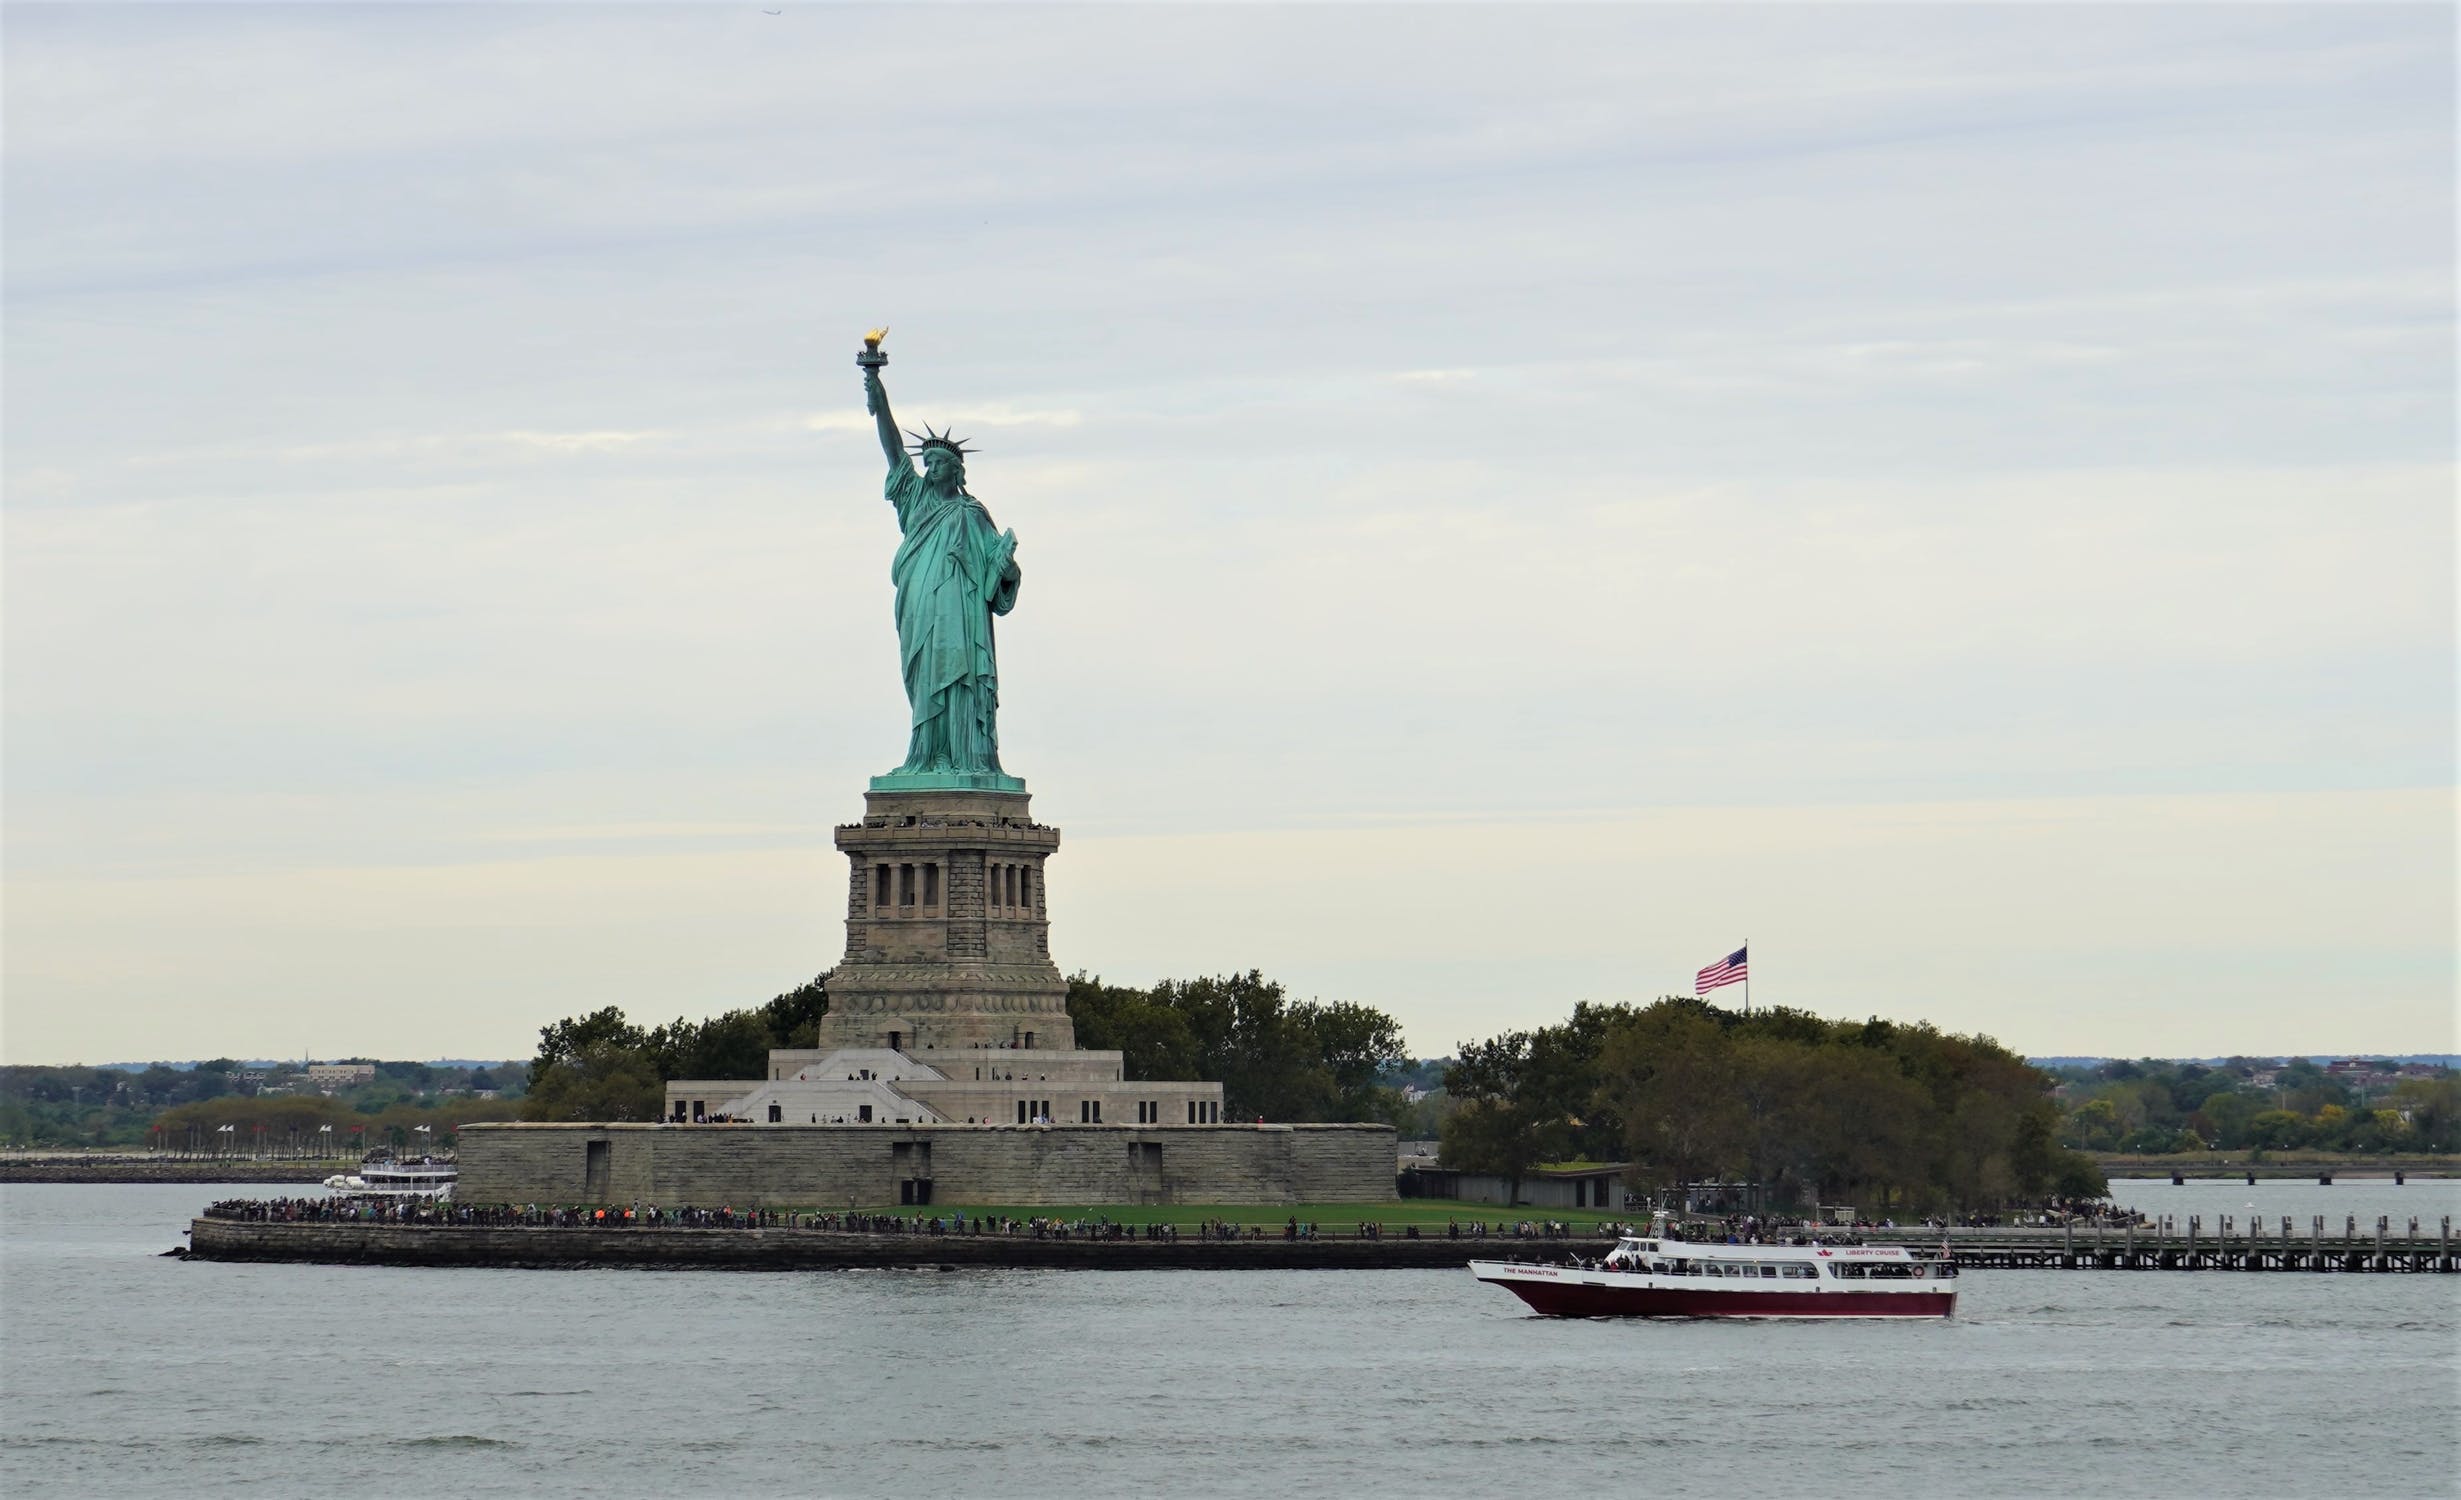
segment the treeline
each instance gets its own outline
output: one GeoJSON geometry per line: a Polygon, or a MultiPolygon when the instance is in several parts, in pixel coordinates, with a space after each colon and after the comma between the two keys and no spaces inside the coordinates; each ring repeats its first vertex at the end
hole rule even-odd
{"type": "Polygon", "coordinates": [[[2049,1077],[1989,1038],[1946,1034],[1924,1024],[1834,1022],[1791,1008],[1738,1013],[1686,996],[1645,1006],[1581,1004],[1565,1023],[1464,1045],[1445,1082],[1455,1104],[1440,1135],[1445,1165],[1518,1179],[1537,1164],[1569,1160],[1625,1160],[1637,1187],[1662,1189],[1709,1179],[1758,1183],[1770,1205],[1849,1204],[1874,1212],[1997,1207],[2010,1202],[2099,1195],[2107,1186],[2090,1159],[2057,1143],[2060,1114],[2049,1077]]]}
{"type": "Polygon", "coordinates": [[[2461,1151],[2461,1078],[2446,1068],[2424,1077],[2405,1077],[2365,1092],[2310,1060],[2233,1059],[2218,1065],[2148,1059],[2110,1061],[2089,1069],[2061,1070],[2067,1107],[2060,1136],[2065,1144],[2084,1150],[2148,1154],[2194,1151],[2308,1150],[2365,1153],[2449,1153],[2461,1151]]]}
{"type": "Polygon", "coordinates": [[[1400,1025],[1382,1011],[1357,1003],[1291,1000],[1282,985],[1253,970],[1243,974],[1161,982],[1145,989],[1107,985],[1084,972],[1071,976],[1067,1001],[1080,1049],[1122,1051],[1126,1078],[1222,1082],[1225,1118],[1297,1123],[1354,1122],[1400,1123],[1406,1113],[1400,1092],[1386,1077],[1405,1061],[1400,1025]]]}
{"type": "MultiPolygon", "coordinates": [[[[168,1123],[183,1131],[196,1115],[169,1120],[169,1112],[211,1101],[235,1101],[211,1119],[248,1128],[289,1116],[274,1103],[336,1102],[362,1121],[401,1107],[432,1110],[449,1102],[460,1108],[473,1091],[519,1093],[519,1072],[369,1059],[340,1059],[372,1065],[374,1080],[336,1090],[330,1098],[310,1090],[294,1068],[252,1066],[220,1057],[183,1069],[157,1064],[139,1070],[77,1066],[13,1066],[0,1068],[0,1143],[40,1146],[145,1146],[169,1139],[158,1129],[168,1123]],[[268,1109],[243,1107],[261,1099],[268,1109]]],[[[509,1105],[495,1117],[512,1118],[509,1105]]]]}
{"type": "MultiPolygon", "coordinates": [[[[1405,1113],[1399,1092],[1382,1080],[1403,1059],[1400,1027],[1384,1012],[1349,1003],[1292,1000],[1281,984],[1250,973],[1163,982],[1148,988],[1115,987],[1083,973],[1071,977],[1067,1001],[1080,1049],[1121,1051],[1127,1078],[1224,1082],[1226,1119],[1263,1118],[1280,1122],[1393,1121],[1405,1113]]],[[[524,1117],[533,1120],[653,1120],[663,1113],[665,1081],[680,1078],[754,1080],[766,1077],[769,1049],[813,1047],[829,1000],[818,978],[761,1006],[643,1029],[613,1006],[543,1027],[539,1053],[530,1068],[524,1117]]]]}
{"type": "Polygon", "coordinates": [[[140,1144],[168,1150],[228,1154],[275,1153],[294,1156],[356,1157],[378,1147],[414,1154],[453,1148],[461,1124],[520,1119],[524,1103],[518,1098],[459,1097],[422,1100],[399,1099],[367,1108],[320,1095],[230,1096],[179,1105],[155,1118],[140,1144]]]}
{"type": "Polygon", "coordinates": [[[536,1121],[652,1121],[663,1114],[664,1082],[677,1078],[755,1080],[766,1077],[770,1048],[811,1048],[829,1002],[818,977],[759,1006],[729,1011],[700,1022],[683,1018],[647,1029],[631,1024],[617,1006],[558,1021],[542,1029],[539,1053],[530,1065],[523,1118],[536,1121]]]}

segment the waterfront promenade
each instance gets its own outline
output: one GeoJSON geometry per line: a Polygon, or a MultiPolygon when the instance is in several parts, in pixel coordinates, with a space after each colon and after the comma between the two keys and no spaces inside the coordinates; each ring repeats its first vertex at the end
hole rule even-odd
{"type": "MultiPolygon", "coordinates": [[[[933,1230],[934,1220],[863,1216],[861,1229],[817,1227],[782,1214],[719,1223],[605,1228],[583,1223],[392,1223],[319,1218],[287,1221],[210,1215],[192,1220],[187,1254],[200,1260],[422,1266],[796,1270],[989,1267],[1076,1269],[1415,1269],[1464,1267],[1472,1259],[1553,1259],[1573,1250],[1597,1255],[1613,1236],[1593,1229],[1560,1234],[1319,1236],[1183,1234],[1176,1238],[1108,1234],[933,1230]]],[[[1891,1230],[1862,1232],[1862,1242],[1949,1246],[1960,1266],[1971,1269],[2408,1273],[2450,1273],[2458,1269],[2450,1221],[2360,1224],[2355,1219],[2290,1227],[2190,1222],[2114,1228],[1891,1230]]]]}
{"type": "Polygon", "coordinates": [[[95,1149],[18,1149],[0,1150],[0,1183],[97,1184],[196,1183],[211,1184],[317,1183],[332,1175],[357,1171],[362,1157],[292,1157],[240,1152],[217,1153],[95,1149]]]}

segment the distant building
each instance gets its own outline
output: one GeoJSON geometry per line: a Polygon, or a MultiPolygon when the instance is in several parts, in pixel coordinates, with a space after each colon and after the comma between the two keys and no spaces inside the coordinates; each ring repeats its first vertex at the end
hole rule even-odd
{"type": "Polygon", "coordinates": [[[373,1064],[351,1063],[329,1063],[325,1064],[311,1064],[306,1070],[306,1078],[310,1086],[322,1089],[363,1085],[374,1081],[377,1072],[373,1064]]]}
{"type": "Polygon", "coordinates": [[[1624,1207],[1626,1163],[1539,1165],[1521,1176],[1517,1197],[1512,1190],[1512,1183],[1500,1174],[1471,1172],[1439,1167],[1418,1167],[1411,1170],[1405,1195],[1509,1206],[1609,1209],[1624,1207]]]}

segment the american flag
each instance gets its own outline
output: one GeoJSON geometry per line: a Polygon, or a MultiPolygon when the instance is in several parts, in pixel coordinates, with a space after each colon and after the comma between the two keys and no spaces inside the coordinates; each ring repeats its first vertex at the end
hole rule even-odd
{"type": "Polygon", "coordinates": [[[1705,994],[1716,987],[1748,980],[1748,945],[1697,972],[1695,994],[1705,994]]]}

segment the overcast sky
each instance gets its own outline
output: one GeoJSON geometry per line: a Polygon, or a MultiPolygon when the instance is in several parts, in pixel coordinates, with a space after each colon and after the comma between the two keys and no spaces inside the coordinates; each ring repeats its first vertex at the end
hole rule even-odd
{"type": "Polygon", "coordinates": [[[781,1],[684,7],[9,6],[5,14],[6,947],[0,1054],[13,1063],[234,1055],[524,1056],[547,1021],[612,1002],[647,1021],[753,1004],[828,967],[843,948],[840,823],[905,747],[887,568],[896,540],[851,353],[884,320],[897,413],[977,440],[971,487],[1021,539],[1022,598],[1000,628],[1004,757],[1065,841],[1049,872],[1055,958],[1124,983],[1258,966],[1300,994],[1386,1007],[1425,1054],[1598,1000],[1650,1000],[1749,938],[1757,1001],[1979,1029],[2033,1054],[2455,1049],[2454,20],[2450,7],[850,8],[781,1]]]}

